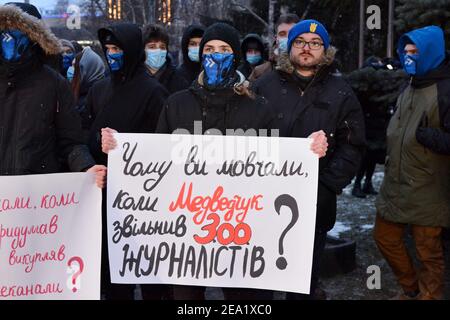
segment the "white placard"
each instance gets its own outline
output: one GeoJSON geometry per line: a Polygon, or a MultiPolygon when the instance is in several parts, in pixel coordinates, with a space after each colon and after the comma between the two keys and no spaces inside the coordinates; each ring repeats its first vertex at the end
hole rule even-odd
{"type": "Polygon", "coordinates": [[[310,149],[311,139],[277,138],[266,137],[136,134],[115,134],[118,147],[108,155],[108,239],[112,283],[159,283],[227,287],[245,287],[309,293],[314,236],[318,179],[318,159],[310,149]]]}
{"type": "Polygon", "coordinates": [[[69,173],[65,174],[30,175],[26,176],[0,176],[0,299],[52,299],[87,300],[100,298],[101,216],[101,191],[95,184],[94,174],[89,173],[69,173]]]}

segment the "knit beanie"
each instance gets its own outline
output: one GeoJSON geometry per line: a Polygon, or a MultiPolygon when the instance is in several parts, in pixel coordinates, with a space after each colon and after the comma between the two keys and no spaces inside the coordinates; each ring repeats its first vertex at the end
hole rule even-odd
{"type": "Polygon", "coordinates": [[[325,27],[319,22],[310,18],[309,20],[304,20],[298,23],[289,31],[288,38],[288,52],[290,53],[292,46],[293,42],[296,38],[302,34],[307,33],[314,33],[320,36],[324,44],[325,51],[329,46],[330,41],[328,33],[325,27]]]}
{"type": "Polygon", "coordinates": [[[241,57],[240,40],[239,32],[233,27],[225,23],[215,23],[206,29],[201,41],[199,50],[200,54],[200,60],[202,60],[203,53],[203,49],[206,43],[212,40],[220,40],[225,42],[231,46],[235,58],[234,61],[236,66],[239,65],[241,57]]]}

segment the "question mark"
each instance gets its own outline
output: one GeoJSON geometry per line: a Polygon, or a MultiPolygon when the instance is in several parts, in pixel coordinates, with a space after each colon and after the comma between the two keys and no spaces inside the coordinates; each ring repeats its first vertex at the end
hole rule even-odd
{"type": "MultiPolygon", "coordinates": [[[[294,226],[297,221],[299,217],[299,212],[297,202],[293,197],[287,194],[282,194],[275,199],[274,204],[276,212],[280,215],[280,210],[282,206],[287,206],[290,210],[292,214],[292,218],[290,223],[284,230],[280,237],[279,242],[279,252],[282,256],[284,252],[283,246],[283,242],[286,235],[290,229],[294,226]]],[[[280,270],[284,270],[287,266],[287,261],[285,258],[280,256],[276,261],[276,265],[280,270]]]]}
{"type": "Polygon", "coordinates": [[[73,274],[72,277],[72,281],[71,281],[73,286],[72,291],[75,292],[77,291],[76,284],[76,280],[84,270],[84,265],[83,261],[80,257],[74,256],[68,260],[68,265],[71,269],[73,262],[77,262],[79,266],[79,267],[78,271],[73,274]]]}

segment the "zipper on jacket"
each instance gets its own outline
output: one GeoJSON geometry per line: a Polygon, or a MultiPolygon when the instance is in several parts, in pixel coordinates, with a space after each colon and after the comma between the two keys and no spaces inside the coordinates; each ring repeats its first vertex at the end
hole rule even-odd
{"type": "Polygon", "coordinates": [[[351,129],[349,125],[347,120],[344,121],[344,122],[347,128],[348,132],[347,138],[347,142],[350,143],[351,129]]]}
{"type": "Polygon", "coordinates": [[[302,98],[306,92],[314,82],[315,78],[316,80],[317,75],[319,72],[319,71],[317,72],[316,73],[311,81],[306,87],[303,91],[300,87],[299,89],[301,93],[302,98]]]}
{"type": "Polygon", "coordinates": [[[312,85],[319,74],[323,71],[324,67],[323,65],[322,67],[318,69],[316,73],[315,73],[313,78],[309,84],[308,84],[304,90],[299,89],[301,93],[302,98],[306,92],[312,85]]]}

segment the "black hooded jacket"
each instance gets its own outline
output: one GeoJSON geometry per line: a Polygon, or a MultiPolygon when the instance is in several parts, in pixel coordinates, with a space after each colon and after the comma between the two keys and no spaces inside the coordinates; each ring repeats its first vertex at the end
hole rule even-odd
{"type": "Polygon", "coordinates": [[[259,35],[255,34],[248,34],[242,41],[241,48],[242,62],[238,69],[242,73],[243,73],[246,78],[248,78],[256,66],[263,64],[267,59],[265,51],[264,44],[262,39],[259,35]],[[257,42],[258,49],[261,53],[262,59],[258,64],[252,66],[246,59],[246,55],[248,48],[250,42],[257,42]]]}
{"type": "Polygon", "coordinates": [[[166,62],[156,73],[152,75],[155,79],[157,79],[162,86],[171,94],[182,90],[186,88],[188,84],[185,78],[179,75],[176,71],[176,67],[172,65],[172,61],[169,55],[167,55],[166,62]]]}
{"type": "Polygon", "coordinates": [[[124,52],[124,64],[120,71],[112,73],[110,77],[97,82],[90,90],[87,100],[87,105],[92,122],[89,138],[89,147],[96,160],[105,165],[108,157],[101,150],[101,128],[110,127],[120,132],[141,133],[150,133],[154,132],[161,109],[167,96],[167,91],[149,74],[144,65],[144,51],[141,31],[136,25],[124,23],[107,28],[100,29],[98,33],[103,49],[106,54],[105,39],[108,34],[112,34],[119,41],[120,47],[124,52]]]}
{"type": "Polygon", "coordinates": [[[204,27],[197,25],[190,25],[185,31],[183,35],[181,45],[183,57],[183,63],[178,67],[176,71],[177,75],[185,80],[183,84],[185,89],[189,88],[195,79],[197,78],[201,71],[201,63],[191,61],[188,55],[188,50],[189,40],[194,37],[201,37],[204,31],[204,27]]]}
{"type": "Polygon", "coordinates": [[[10,63],[0,58],[0,175],[14,175],[55,173],[63,171],[68,166],[71,171],[82,171],[96,164],[83,142],[83,137],[81,127],[81,120],[74,109],[74,100],[71,90],[67,81],[55,71],[44,64],[45,56],[58,55],[61,49],[58,40],[44,24],[41,20],[25,13],[18,7],[11,5],[0,6],[0,30],[17,29],[26,34],[31,41],[31,45],[18,62],[10,63]]]}

